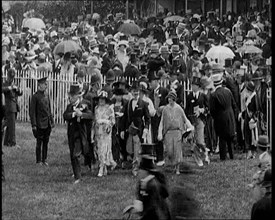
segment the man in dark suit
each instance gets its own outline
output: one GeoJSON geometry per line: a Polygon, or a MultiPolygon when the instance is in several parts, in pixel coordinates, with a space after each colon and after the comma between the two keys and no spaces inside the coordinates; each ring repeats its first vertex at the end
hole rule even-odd
{"type": "Polygon", "coordinates": [[[150,71],[149,69],[148,77],[150,85],[150,90],[149,97],[152,101],[157,112],[156,112],[155,116],[151,118],[152,139],[153,143],[157,144],[156,145],[157,166],[161,166],[164,165],[163,145],[162,141],[158,141],[157,137],[158,135],[158,129],[161,118],[161,113],[162,107],[168,104],[166,98],[168,94],[169,90],[166,88],[160,86],[160,81],[159,83],[160,78],[161,77],[157,76],[156,71],[150,71]]]}
{"type": "Polygon", "coordinates": [[[30,112],[30,117],[32,128],[33,134],[36,139],[36,163],[43,165],[48,166],[47,159],[48,144],[51,131],[54,126],[53,116],[51,112],[51,107],[49,95],[46,92],[48,86],[47,81],[47,76],[38,80],[38,91],[33,95],[31,99],[30,112]],[[42,148],[42,159],[41,156],[41,146],[42,148]]]}
{"type": "Polygon", "coordinates": [[[148,104],[139,97],[139,87],[137,82],[134,82],[131,88],[131,92],[133,97],[125,106],[124,113],[121,120],[121,131],[120,135],[123,140],[125,139],[127,140],[127,144],[126,148],[129,155],[133,154],[133,170],[132,172],[136,177],[139,163],[139,159],[138,153],[140,149],[140,144],[144,141],[141,139],[146,139],[148,134],[150,121],[151,121],[149,113],[148,104]]]}
{"type": "MultiPolygon", "coordinates": [[[[208,111],[209,107],[207,96],[199,91],[200,87],[200,78],[196,77],[193,77],[192,84],[192,92],[187,95],[186,102],[186,107],[185,112],[192,125],[195,127],[195,142],[198,146],[202,147],[206,156],[205,160],[206,160],[207,163],[211,163],[208,157],[208,150],[206,149],[205,142],[204,132],[206,116],[206,112],[208,111]]],[[[197,162],[199,166],[203,166],[203,162],[202,162],[201,158],[198,158],[197,162]]]]}
{"type": "Polygon", "coordinates": [[[6,114],[7,128],[6,133],[4,139],[4,145],[13,147],[14,146],[20,149],[20,145],[16,145],[15,126],[15,122],[17,114],[18,111],[19,113],[18,96],[22,95],[23,93],[19,87],[14,83],[15,71],[14,69],[9,69],[7,75],[7,80],[3,83],[2,88],[2,93],[4,93],[5,99],[5,110],[6,114]]]}
{"type": "Polygon", "coordinates": [[[88,134],[87,129],[87,121],[92,119],[93,115],[90,109],[90,103],[86,100],[82,99],[82,95],[81,88],[77,85],[70,85],[69,98],[70,102],[63,114],[64,119],[68,122],[67,132],[69,145],[71,162],[73,170],[75,181],[74,183],[76,184],[80,182],[81,176],[80,155],[82,154],[85,156],[89,151],[89,145],[87,135],[88,134]]]}
{"type": "Polygon", "coordinates": [[[235,135],[236,131],[234,111],[236,111],[236,105],[232,94],[230,90],[222,86],[223,68],[220,68],[220,72],[216,73],[217,74],[212,75],[213,83],[214,81],[215,90],[210,96],[209,104],[210,108],[210,113],[214,120],[214,126],[216,133],[219,138],[219,145],[220,159],[225,161],[226,157],[227,150],[226,145],[228,148],[229,153],[230,159],[233,159],[233,139],[235,135]]]}

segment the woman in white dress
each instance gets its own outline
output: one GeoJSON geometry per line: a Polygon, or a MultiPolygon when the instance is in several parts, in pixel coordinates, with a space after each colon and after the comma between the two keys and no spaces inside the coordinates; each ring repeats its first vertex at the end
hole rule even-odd
{"type": "Polygon", "coordinates": [[[115,123],[115,116],[113,106],[108,104],[108,94],[106,91],[102,90],[101,92],[100,90],[98,97],[97,97],[99,100],[98,104],[95,109],[95,140],[97,145],[99,165],[99,170],[98,177],[102,177],[103,175],[107,175],[107,166],[111,166],[111,170],[112,170],[116,167],[117,163],[114,161],[112,153],[112,128],[115,123]]]}

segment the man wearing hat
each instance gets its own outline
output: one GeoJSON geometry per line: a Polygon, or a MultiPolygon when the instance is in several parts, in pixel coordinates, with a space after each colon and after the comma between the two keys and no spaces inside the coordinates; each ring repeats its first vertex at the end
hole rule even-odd
{"type": "Polygon", "coordinates": [[[106,83],[103,88],[108,94],[108,97],[110,100],[113,95],[112,92],[113,88],[113,84],[115,81],[115,74],[113,70],[111,69],[110,68],[106,74],[105,83],[106,81],[106,83]]]}
{"type": "Polygon", "coordinates": [[[137,57],[136,53],[131,53],[130,56],[129,62],[126,67],[125,69],[124,76],[127,77],[135,78],[139,78],[140,74],[138,67],[137,58],[137,57]]]}
{"type": "Polygon", "coordinates": [[[137,170],[139,162],[139,158],[138,154],[140,147],[140,143],[142,143],[144,138],[146,140],[149,130],[149,125],[151,121],[148,108],[147,103],[142,100],[139,95],[139,87],[138,82],[134,82],[131,88],[131,92],[133,97],[125,106],[124,113],[121,120],[122,121],[121,126],[121,131],[120,135],[123,140],[127,140],[127,150],[128,154],[133,155],[133,169],[132,171],[133,175],[137,175],[137,170]]]}
{"type": "Polygon", "coordinates": [[[67,131],[71,162],[73,170],[74,177],[75,179],[74,184],[80,183],[81,175],[80,157],[82,153],[85,156],[90,152],[87,134],[87,122],[93,118],[93,114],[91,110],[90,103],[82,98],[82,94],[81,89],[78,84],[74,84],[70,86],[70,90],[68,94],[69,96],[69,103],[63,115],[65,121],[67,121],[68,128],[67,131]]]}
{"type": "Polygon", "coordinates": [[[51,131],[54,126],[53,116],[51,112],[51,106],[49,94],[46,91],[48,87],[47,78],[48,77],[44,77],[37,80],[38,84],[38,91],[31,97],[30,112],[30,117],[33,134],[36,139],[36,163],[43,165],[48,166],[47,160],[48,148],[48,144],[51,131]],[[42,147],[42,152],[40,151],[42,147]]]}
{"type": "Polygon", "coordinates": [[[52,72],[52,64],[50,62],[46,62],[46,56],[42,51],[38,56],[38,60],[37,58],[38,63],[37,66],[38,64],[37,71],[40,72],[52,72]]]}
{"type": "Polygon", "coordinates": [[[5,111],[7,126],[6,133],[5,131],[4,144],[5,146],[16,147],[20,148],[20,146],[16,144],[15,125],[15,121],[17,116],[17,112],[19,112],[18,96],[21,96],[23,93],[21,89],[15,84],[14,79],[16,73],[14,69],[9,69],[7,73],[7,77],[6,81],[3,82],[2,87],[2,94],[4,94],[5,100],[5,111]]]}
{"type": "Polygon", "coordinates": [[[151,47],[150,53],[147,66],[149,72],[150,71],[158,71],[164,66],[165,62],[160,56],[159,51],[159,45],[157,44],[153,44],[151,47]]]}
{"type": "Polygon", "coordinates": [[[223,80],[223,73],[221,69],[220,72],[217,72],[211,76],[214,84],[215,90],[210,96],[209,104],[210,108],[210,113],[214,120],[214,126],[216,133],[219,138],[219,145],[220,159],[225,161],[226,157],[227,148],[229,153],[230,159],[233,159],[233,140],[236,134],[235,123],[235,117],[234,112],[237,112],[236,107],[233,96],[229,89],[227,89],[222,86],[223,80]]]}
{"type": "Polygon", "coordinates": [[[155,71],[149,71],[148,78],[150,86],[150,90],[149,97],[152,101],[157,112],[151,119],[152,136],[152,140],[156,145],[156,147],[157,165],[160,166],[164,165],[163,145],[162,141],[158,141],[157,137],[158,135],[158,129],[160,122],[161,116],[161,112],[164,106],[168,103],[166,97],[168,94],[169,90],[166,88],[160,86],[160,78],[155,71]]]}
{"type": "Polygon", "coordinates": [[[265,193],[263,197],[253,204],[251,212],[251,220],[266,219],[272,219],[273,210],[272,205],[272,170],[271,168],[265,171],[263,180],[261,183],[261,187],[264,188],[265,188],[265,193]]]}
{"type": "Polygon", "coordinates": [[[139,167],[138,175],[137,192],[137,198],[134,202],[134,204],[126,207],[123,212],[124,214],[129,213],[139,213],[142,220],[143,219],[171,219],[171,217],[167,201],[169,194],[168,189],[166,183],[166,178],[163,173],[162,173],[155,168],[154,164],[153,147],[155,146],[148,144],[141,144],[141,161],[139,167]]]}
{"type": "MultiPolygon", "coordinates": [[[[206,149],[204,131],[206,120],[206,115],[209,109],[209,105],[207,97],[204,93],[200,92],[200,88],[201,86],[199,77],[193,77],[192,84],[192,92],[187,95],[186,100],[186,105],[185,112],[188,118],[194,127],[195,129],[195,143],[202,148],[205,154],[205,160],[209,165],[210,161],[208,157],[208,149],[206,149]]],[[[203,163],[200,157],[196,162],[197,162],[199,166],[203,166],[203,163]]]]}
{"type": "Polygon", "coordinates": [[[169,48],[168,46],[161,46],[160,49],[160,56],[164,61],[165,63],[163,67],[161,67],[165,70],[164,71],[168,73],[171,68],[171,65],[169,61],[169,57],[170,53],[169,48]]]}

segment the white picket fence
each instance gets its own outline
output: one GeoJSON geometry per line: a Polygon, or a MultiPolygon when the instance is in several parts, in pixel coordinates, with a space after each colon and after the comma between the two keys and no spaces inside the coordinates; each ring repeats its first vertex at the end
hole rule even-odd
{"type": "MultiPolygon", "coordinates": [[[[71,78],[62,76],[49,72],[47,73],[43,72],[17,71],[15,78],[15,84],[18,85],[23,92],[23,95],[18,98],[19,108],[20,106],[20,112],[18,113],[17,120],[25,122],[30,122],[29,112],[29,108],[31,97],[37,90],[37,79],[47,76],[48,78],[48,91],[50,98],[51,104],[51,108],[54,118],[55,124],[64,124],[63,115],[64,112],[68,103],[68,92],[71,84],[76,83],[76,77],[71,78]]],[[[183,83],[184,89],[184,102],[185,104],[186,97],[189,92],[191,92],[191,87],[190,83],[183,83]]],[[[165,87],[169,84],[169,80],[165,79],[160,81],[161,86],[165,87]]],[[[126,77],[127,82],[131,85],[135,78],[130,77],[126,77]]],[[[6,80],[7,75],[6,71],[2,76],[2,80],[6,80]]],[[[90,76],[85,76],[85,82],[90,82],[90,76]]],[[[105,84],[105,77],[103,77],[103,84],[105,84]]]]}

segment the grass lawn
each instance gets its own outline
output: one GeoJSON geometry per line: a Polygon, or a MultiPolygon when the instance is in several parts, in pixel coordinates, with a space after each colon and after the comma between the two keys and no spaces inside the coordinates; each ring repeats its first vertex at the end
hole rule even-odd
{"type": "MultiPolygon", "coordinates": [[[[4,154],[3,159],[6,177],[6,181],[2,183],[2,217],[4,220],[9,219],[29,219],[121,219],[122,217],[122,210],[133,201],[135,194],[136,180],[131,174],[130,170],[118,170],[110,171],[108,177],[98,178],[95,173],[89,173],[84,176],[81,183],[73,185],[72,170],[69,155],[69,149],[65,141],[67,136],[65,126],[56,126],[53,131],[50,139],[48,157],[49,167],[40,166],[35,163],[35,140],[32,134],[30,124],[26,123],[18,123],[16,128],[17,142],[21,147],[21,149],[8,148],[3,149],[4,154]]],[[[236,153],[236,160],[230,161],[220,162],[218,155],[214,155],[210,165],[200,168],[196,167],[194,163],[188,159],[193,173],[183,173],[179,176],[166,172],[169,185],[170,188],[177,185],[186,185],[192,188],[200,205],[200,216],[204,219],[250,219],[250,211],[252,206],[251,191],[245,186],[249,183],[254,172],[257,161],[245,160],[242,155],[236,153]]]]}

